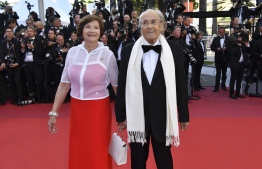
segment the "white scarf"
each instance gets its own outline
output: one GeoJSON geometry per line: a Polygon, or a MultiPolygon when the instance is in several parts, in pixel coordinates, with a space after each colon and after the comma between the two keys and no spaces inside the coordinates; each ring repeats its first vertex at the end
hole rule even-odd
{"type": "MultiPolygon", "coordinates": [[[[133,47],[132,50],[128,66],[126,82],[126,114],[127,124],[128,138],[128,142],[137,142],[142,144],[146,143],[145,122],[144,116],[143,93],[142,87],[141,72],[141,62],[143,54],[142,43],[145,39],[142,35],[136,42],[133,47]]],[[[175,68],[172,52],[169,45],[163,35],[160,35],[159,39],[162,46],[161,49],[161,56],[160,60],[162,65],[166,87],[166,109],[167,113],[166,126],[166,146],[172,145],[173,141],[175,146],[177,146],[180,144],[179,137],[178,118],[177,113],[176,87],[175,68]]]]}

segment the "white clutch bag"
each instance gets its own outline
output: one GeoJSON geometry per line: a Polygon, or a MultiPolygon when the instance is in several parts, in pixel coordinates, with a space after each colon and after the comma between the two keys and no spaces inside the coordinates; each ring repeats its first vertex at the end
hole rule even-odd
{"type": "Polygon", "coordinates": [[[122,134],[122,139],[117,133],[113,133],[111,139],[108,151],[109,151],[109,153],[117,164],[118,165],[126,164],[127,160],[127,145],[123,140],[123,136],[122,134]]]}

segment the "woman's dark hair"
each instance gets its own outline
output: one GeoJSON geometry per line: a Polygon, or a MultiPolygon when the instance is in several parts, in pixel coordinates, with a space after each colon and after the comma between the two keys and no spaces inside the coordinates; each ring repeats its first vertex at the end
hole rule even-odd
{"type": "Polygon", "coordinates": [[[35,21],[34,22],[38,21],[38,14],[36,12],[32,11],[31,13],[30,11],[30,16],[31,14],[33,18],[31,18],[35,21]]]}
{"type": "Polygon", "coordinates": [[[98,15],[100,12],[103,16],[103,19],[108,20],[108,16],[106,12],[107,11],[101,10],[99,10],[98,15]]]}
{"type": "Polygon", "coordinates": [[[104,25],[101,19],[102,18],[97,17],[99,16],[92,15],[88,15],[84,17],[83,17],[80,22],[79,25],[78,29],[78,33],[81,37],[83,34],[83,30],[85,25],[93,21],[97,21],[99,25],[100,31],[100,39],[103,35],[104,31],[104,25]]]}

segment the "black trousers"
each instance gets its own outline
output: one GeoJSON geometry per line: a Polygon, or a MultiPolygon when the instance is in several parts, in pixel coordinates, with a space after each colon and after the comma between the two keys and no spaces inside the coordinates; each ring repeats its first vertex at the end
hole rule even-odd
{"type": "Polygon", "coordinates": [[[194,65],[194,88],[198,88],[202,87],[201,83],[200,82],[200,77],[203,64],[204,63],[200,64],[202,63],[198,63],[194,65]]]}
{"type": "Polygon", "coordinates": [[[236,82],[236,95],[239,94],[240,94],[241,85],[242,77],[243,79],[244,69],[244,65],[240,63],[237,66],[233,67],[231,67],[231,71],[230,86],[230,95],[233,95],[234,93],[234,86],[236,82]]]}
{"type": "Polygon", "coordinates": [[[253,77],[256,69],[258,68],[258,62],[254,61],[251,61],[248,70],[249,68],[249,73],[246,79],[246,82],[249,83],[253,77]]]}
{"type": "Polygon", "coordinates": [[[8,68],[7,70],[8,80],[10,84],[11,91],[14,103],[15,102],[24,100],[23,99],[23,89],[21,79],[22,70],[20,66],[18,66],[14,68],[8,68]]]}
{"type": "Polygon", "coordinates": [[[215,89],[218,89],[220,84],[221,74],[222,71],[222,79],[221,86],[224,87],[225,87],[225,84],[227,76],[226,75],[228,64],[224,62],[220,63],[215,63],[216,67],[216,76],[215,85],[215,89]]]}
{"type": "Polygon", "coordinates": [[[173,163],[171,151],[171,146],[166,146],[164,142],[162,143],[156,141],[152,135],[151,129],[150,128],[150,133],[148,134],[146,139],[147,141],[148,142],[143,145],[143,147],[141,143],[131,143],[129,144],[131,149],[131,168],[134,169],[146,169],[146,162],[148,158],[149,153],[149,149],[150,141],[151,140],[154,156],[156,164],[158,169],[173,169],[173,163]]]}
{"type": "Polygon", "coordinates": [[[5,71],[0,71],[0,102],[4,102],[6,97],[6,75],[5,71]]]}
{"type": "Polygon", "coordinates": [[[23,66],[23,68],[24,74],[26,78],[27,84],[28,93],[30,94],[32,93],[37,94],[37,97],[34,98],[38,99],[39,98],[41,100],[38,100],[40,103],[43,95],[44,77],[43,65],[38,64],[34,63],[25,63],[23,66]]]}

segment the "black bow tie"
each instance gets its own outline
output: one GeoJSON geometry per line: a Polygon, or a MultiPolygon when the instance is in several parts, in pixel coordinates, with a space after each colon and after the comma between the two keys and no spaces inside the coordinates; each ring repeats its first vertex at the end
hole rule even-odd
{"type": "Polygon", "coordinates": [[[220,39],[224,39],[225,38],[220,36],[220,39]]]}
{"type": "Polygon", "coordinates": [[[156,46],[148,45],[142,45],[142,48],[145,54],[147,52],[150,50],[153,50],[159,54],[161,53],[161,45],[154,45],[156,46]]]}

